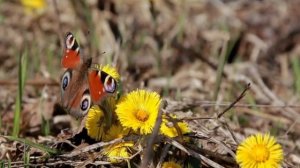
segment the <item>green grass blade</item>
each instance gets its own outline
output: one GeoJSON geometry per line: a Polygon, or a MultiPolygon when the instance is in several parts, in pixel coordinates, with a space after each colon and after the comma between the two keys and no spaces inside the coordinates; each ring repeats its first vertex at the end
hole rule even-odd
{"type": "Polygon", "coordinates": [[[217,70],[216,85],[214,91],[213,100],[217,100],[218,95],[219,93],[220,87],[222,80],[222,76],[224,69],[224,67],[227,61],[228,56],[232,51],[232,50],[236,44],[239,38],[238,37],[228,41],[224,41],[224,42],[221,53],[221,57],[220,57],[218,66],[217,70]]]}
{"type": "Polygon", "coordinates": [[[49,120],[45,119],[44,115],[42,113],[42,124],[41,122],[42,131],[43,135],[48,136],[50,133],[50,124],[49,120]]]}
{"type": "Polygon", "coordinates": [[[13,131],[12,135],[16,137],[19,135],[20,127],[20,117],[22,101],[22,97],[25,84],[27,68],[28,57],[27,56],[27,50],[25,50],[25,51],[19,58],[19,64],[18,87],[18,91],[16,101],[16,105],[14,115],[14,122],[13,131]]]}
{"type": "Polygon", "coordinates": [[[291,61],[293,71],[294,77],[294,86],[297,93],[300,93],[300,62],[298,58],[297,57],[293,57],[291,61]]]}
{"type": "Polygon", "coordinates": [[[21,95],[20,97],[19,92],[16,99],[16,102],[14,116],[14,120],[13,131],[12,135],[16,137],[19,135],[20,127],[19,122],[20,124],[20,120],[21,106],[21,95]]]}
{"type": "Polygon", "coordinates": [[[59,150],[51,148],[41,144],[35,143],[29,140],[25,139],[12,136],[2,136],[9,140],[13,141],[17,141],[25,144],[32,147],[43,151],[51,155],[57,155],[61,153],[59,150]]]}
{"type": "Polygon", "coordinates": [[[7,162],[7,167],[10,168],[11,168],[11,160],[9,158],[7,162]]]}
{"type": "Polygon", "coordinates": [[[179,100],[177,101],[181,100],[182,94],[181,95],[181,90],[178,88],[176,89],[175,100],[179,100]]]}
{"type": "Polygon", "coordinates": [[[2,112],[0,112],[0,134],[2,130],[1,131],[2,125],[2,112]]]}
{"type": "MultiPolygon", "coordinates": [[[[28,168],[29,167],[30,161],[30,153],[26,150],[28,149],[25,149],[24,154],[24,164],[25,166],[23,167],[28,168]]],[[[25,146],[25,148],[26,148],[26,147],[25,146]]]]}
{"type": "Polygon", "coordinates": [[[228,41],[224,41],[224,45],[223,45],[221,53],[221,57],[220,57],[218,66],[217,70],[216,85],[214,91],[213,100],[217,100],[218,95],[219,93],[220,87],[222,80],[222,76],[224,68],[226,61],[227,56],[226,51],[228,47],[228,41]]]}
{"type": "Polygon", "coordinates": [[[124,93],[122,92],[124,92],[123,89],[123,85],[122,81],[118,81],[117,93],[116,98],[118,100],[122,97],[124,93]]]}
{"type": "Polygon", "coordinates": [[[3,160],[1,161],[0,162],[0,168],[4,168],[5,166],[5,164],[3,160]]]}
{"type": "Polygon", "coordinates": [[[42,93],[40,98],[39,105],[39,110],[41,117],[42,122],[41,123],[41,128],[42,134],[46,136],[50,134],[50,121],[47,119],[45,117],[43,113],[43,108],[45,107],[44,105],[46,100],[45,99],[44,93],[42,93]]]}
{"type": "Polygon", "coordinates": [[[170,85],[171,79],[171,75],[168,75],[167,79],[167,83],[165,87],[163,87],[163,97],[168,97],[170,92],[170,85]]]}

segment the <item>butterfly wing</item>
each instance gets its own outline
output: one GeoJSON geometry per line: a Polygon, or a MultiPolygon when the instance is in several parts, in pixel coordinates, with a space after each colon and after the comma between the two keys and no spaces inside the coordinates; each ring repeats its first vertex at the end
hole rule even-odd
{"type": "Polygon", "coordinates": [[[105,72],[100,69],[94,70],[96,69],[90,70],[88,77],[89,86],[91,97],[93,102],[98,102],[102,100],[106,95],[115,93],[116,92],[117,84],[116,80],[111,76],[105,72]]]}
{"type": "Polygon", "coordinates": [[[78,119],[79,118],[81,118],[86,115],[88,111],[92,104],[89,88],[89,87],[86,76],[82,76],[79,71],[70,69],[67,69],[64,74],[61,80],[61,100],[63,108],[70,114],[74,117],[78,119]]]}
{"type": "Polygon", "coordinates": [[[66,34],[65,41],[65,48],[62,60],[61,62],[63,67],[65,68],[69,68],[73,69],[79,66],[81,61],[81,58],[79,52],[80,52],[80,48],[73,34],[69,32],[66,34]]]}
{"type": "Polygon", "coordinates": [[[67,68],[61,80],[61,97],[62,105],[66,111],[74,117],[78,119],[86,115],[88,111],[92,104],[89,88],[87,74],[92,62],[91,58],[83,60],[79,53],[79,46],[73,34],[69,32],[66,34],[65,43],[65,51],[61,62],[63,67],[67,68]]]}

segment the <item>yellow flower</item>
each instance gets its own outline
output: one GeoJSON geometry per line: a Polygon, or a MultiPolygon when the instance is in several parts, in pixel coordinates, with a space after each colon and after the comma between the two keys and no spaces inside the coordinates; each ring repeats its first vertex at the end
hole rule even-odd
{"type": "Polygon", "coordinates": [[[281,145],[277,143],[274,137],[267,134],[263,135],[259,133],[260,134],[253,135],[247,138],[238,146],[236,154],[236,159],[239,164],[240,164],[241,168],[278,168],[280,165],[283,159],[283,151],[281,145]]]}
{"type": "Polygon", "coordinates": [[[170,162],[164,162],[162,166],[162,168],[179,168],[183,167],[179,164],[173,161],[168,161],[170,162]]]}
{"type": "Polygon", "coordinates": [[[120,103],[117,106],[116,113],[120,122],[124,128],[131,128],[135,131],[141,134],[147,134],[151,133],[156,121],[161,100],[159,95],[155,92],[151,92],[143,90],[137,90],[130,93],[121,99],[120,103]]]}
{"type": "Polygon", "coordinates": [[[94,67],[96,69],[101,70],[106,73],[112,77],[117,81],[121,80],[120,79],[120,76],[116,69],[110,65],[108,64],[104,66],[97,64],[95,64],[94,67]]]}
{"type": "Polygon", "coordinates": [[[122,142],[124,143],[120,143],[114,144],[104,148],[102,152],[102,154],[103,154],[108,157],[108,160],[113,163],[118,163],[122,161],[122,160],[129,159],[131,154],[130,153],[130,148],[134,146],[134,143],[132,142],[122,142]]]}
{"type": "Polygon", "coordinates": [[[104,112],[98,107],[100,106],[92,106],[89,110],[87,116],[85,124],[85,126],[87,130],[89,136],[94,139],[98,141],[101,140],[105,133],[104,131],[106,127],[105,120],[104,112]]]}
{"type": "MultiPolygon", "coordinates": [[[[164,118],[161,125],[160,130],[160,131],[162,134],[172,138],[175,137],[179,136],[179,134],[173,123],[169,121],[165,118],[164,118]]],[[[188,123],[182,122],[177,122],[177,124],[181,132],[181,134],[184,134],[190,132],[189,128],[187,124],[188,123]]],[[[172,117],[175,118],[175,117],[176,116],[172,117]]]]}
{"type": "Polygon", "coordinates": [[[109,130],[108,130],[103,138],[103,141],[110,141],[114,139],[121,138],[122,138],[129,133],[129,129],[125,129],[119,124],[115,124],[111,126],[109,130]]]}
{"type": "Polygon", "coordinates": [[[32,13],[34,9],[35,10],[43,10],[46,6],[46,4],[45,0],[21,0],[22,5],[25,7],[25,11],[28,13],[32,13]]]}

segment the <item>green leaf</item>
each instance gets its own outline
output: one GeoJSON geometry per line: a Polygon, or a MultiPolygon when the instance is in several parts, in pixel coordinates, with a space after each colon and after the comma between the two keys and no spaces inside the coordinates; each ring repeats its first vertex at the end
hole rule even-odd
{"type": "Polygon", "coordinates": [[[219,59],[219,64],[218,64],[216,80],[216,85],[214,89],[214,91],[213,100],[217,100],[218,95],[220,90],[220,88],[222,81],[222,75],[224,71],[224,67],[227,61],[229,55],[232,51],[232,50],[238,41],[240,34],[237,37],[230,40],[230,38],[228,41],[224,41],[223,47],[222,48],[221,55],[219,59]]]}
{"type": "Polygon", "coordinates": [[[1,162],[0,160],[0,168],[4,168],[5,166],[3,159],[1,162]]]}
{"type": "Polygon", "coordinates": [[[14,115],[14,123],[12,136],[16,137],[19,135],[20,127],[20,117],[22,102],[22,97],[25,84],[27,70],[28,56],[27,58],[28,53],[26,49],[25,51],[19,58],[19,69],[18,80],[18,89],[16,101],[16,105],[14,115]]]}
{"type": "Polygon", "coordinates": [[[11,168],[11,160],[9,158],[7,162],[8,168],[11,168]]]}
{"type": "Polygon", "coordinates": [[[30,161],[30,154],[26,149],[24,152],[24,164],[25,166],[23,167],[28,168],[29,167],[30,161]]]}
{"type": "Polygon", "coordinates": [[[291,60],[293,72],[294,74],[294,83],[295,89],[297,93],[300,93],[300,62],[298,58],[297,57],[293,57],[291,60]]]}
{"type": "Polygon", "coordinates": [[[50,124],[49,120],[45,119],[44,115],[42,113],[42,119],[41,128],[43,135],[47,136],[48,135],[50,134],[50,124]]]}

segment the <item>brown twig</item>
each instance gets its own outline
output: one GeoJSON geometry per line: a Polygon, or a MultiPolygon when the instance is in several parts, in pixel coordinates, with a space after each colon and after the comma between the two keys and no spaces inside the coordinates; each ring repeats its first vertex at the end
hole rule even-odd
{"type": "Polygon", "coordinates": [[[130,160],[137,156],[138,155],[142,152],[142,149],[139,149],[136,153],[130,156],[129,159],[130,160]]]}
{"type": "Polygon", "coordinates": [[[178,123],[179,121],[169,115],[169,113],[166,113],[167,118],[168,116],[168,121],[171,121],[178,135],[179,138],[180,136],[181,141],[183,141],[183,137],[182,132],[179,126],[178,127],[178,123]]]}
{"type": "Polygon", "coordinates": [[[238,140],[229,126],[226,122],[221,122],[222,124],[229,132],[236,144],[239,144],[239,141],[238,140]]]}
{"type": "Polygon", "coordinates": [[[219,113],[217,116],[217,118],[220,118],[222,116],[233,107],[234,107],[234,105],[242,99],[245,95],[246,91],[248,91],[250,88],[250,83],[248,83],[246,87],[236,100],[230,104],[227,108],[222,111],[224,112],[219,113]]]}
{"type": "Polygon", "coordinates": [[[159,111],[155,125],[151,135],[150,136],[148,140],[147,146],[143,153],[144,153],[142,160],[141,167],[145,168],[148,167],[149,162],[152,158],[153,152],[153,145],[158,134],[159,130],[162,120],[162,114],[167,104],[166,105],[166,101],[163,100],[160,105],[159,111]]]}
{"type": "Polygon", "coordinates": [[[178,121],[182,121],[182,120],[186,121],[195,120],[204,120],[217,119],[214,117],[186,117],[182,118],[176,120],[178,121]]]}
{"type": "Polygon", "coordinates": [[[164,147],[161,155],[158,163],[156,167],[156,168],[160,168],[162,163],[167,155],[168,152],[171,145],[170,144],[166,144],[164,147]]]}
{"type": "MultiPolygon", "coordinates": [[[[286,103],[280,99],[271,89],[269,89],[263,80],[257,69],[255,67],[251,67],[249,73],[250,71],[250,74],[256,82],[261,89],[262,92],[268,97],[269,101],[273,103],[274,104],[284,105],[286,103]]],[[[299,112],[298,114],[295,110],[289,108],[285,108],[283,112],[282,110],[282,115],[288,118],[293,120],[296,118],[300,118],[299,112]]]]}
{"type": "Polygon", "coordinates": [[[228,111],[232,108],[235,107],[236,103],[238,103],[245,95],[247,90],[248,91],[250,88],[250,83],[248,83],[246,87],[236,100],[230,104],[229,105],[226,109],[225,109],[219,114],[218,114],[216,118],[214,117],[187,117],[179,119],[173,119],[177,121],[188,120],[190,120],[209,119],[207,120],[212,119],[218,119],[222,116],[228,111]]]}
{"type": "Polygon", "coordinates": [[[95,149],[105,146],[121,142],[124,140],[121,138],[120,138],[107,142],[102,142],[96,143],[92,145],[90,145],[79,150],[72,151],[71,153],[60,155],[61,157],[70,158],[81,154],[95,149]]]}
{"type": "MultiPolygon", "coordinates": [[[[142,149],[141,149],[139,150],[135,153],[129,157],[121,157],[123,156],[117,157],[118,156],[113,157],[113,156],[109,158],[120,160],[124,160],[124,161],[128,160],[126,161],[131,160],[142,152],[142,149]]],[[[106,163],[113,164],[112,162],[108,162],[106,163]]]]}
{"type": "Polygon", "coordinates": [[[294,128],[297,123],[299,123],[299,119],[295,119],[297,120],[293,121],[293,123],[289,126],[287,130],[284,134],[286,137],[290,131],[294,128]]]}
{"type": "MultiPolygon", "coordinates": [[[[300,105],[278,105],[262,104],[236,104],[232,107],[240,107],[249,108],[253,107],[262,108],[300,108],[300,105]]],[[[226,103],[226,102],[224,103],[207,103],[201,104],[201,107],[208,107],[217,105],[220,106],[226,106],[230,105],[230,103],[226,103]]]]}
{"type": "Polygon", "coordinates": [[[212,160],[218,160],[222,162],[222,163],[226,162],[224,163],[232,164],[236,164],[235,160],[231,157],[225,156],[221,154],[217,153],[201,148],[196,147],[189,144],[185,144],[185,148],[190,151],[191,150],[199,154],[205,155],[210,157],[211,158],[215,158],[212,160]]]}
{"type": "MultiPolygon", "coordinates": [[[[209,165],[211,166],[209,167],[218,168],[224,168],[224,167],[217,163],[209,159],[202,154],[203,153],[198,151],[196,152],[195,150],[188,148],[185,146],[184,146],[178,142],[173,139],[168,139],[167,141],[174,146],[187,154],[192,156],[198,159],[203,161],[209,165]]],[[[206,153],[202,152],[205,154],[208,154],[206,153]]],[[[212,154],[216,155],[215,153],[212,154]]]]}
{"type": "MultiPolygon", "coordinates": [[[[190,99],[184,99],[179,102],[170,100],[167,101],[170,102],[171,102],[167,108],[168,111],[174,111],[187,110],[196,107],[213,107],[217,105],[220,106],[228,106],[233,103],[231,102],[222,102],[218,103],[214,101],[206,101],[190,99]],[[176,105],[170,105],[171,103],[176,105]]],[[[253,107],[262,108],[300,108],[300,105],[295,105],[283,104],[279,105],[279,104],[274,105],[268,104],[249,104],[237,103],[232,107],[242,107],[249,108],[253,107]]]]}

